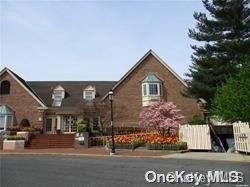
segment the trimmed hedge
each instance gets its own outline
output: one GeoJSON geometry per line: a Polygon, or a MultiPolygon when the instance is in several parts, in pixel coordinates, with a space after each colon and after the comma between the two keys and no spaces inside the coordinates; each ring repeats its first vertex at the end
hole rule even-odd
{"type": "Polygon", "coordinates": [[[5,139],[10,140],[26,140],[25,137],[21,136],[9,136],[5,139]]]}
{"type": "MultiPolygon", "coordinates": [[[[143,145],[137,142],[135,142],[131,144],[127,143],[115,143],[115,148],[118,149],[134,149],[140,146],[141,146],[143,145]]],[[[110,150],[112,146],[112,142],[110,145],[108,142],[107,146],[110,150]]]]}
{"type": "Polygon", "coordinates": [[[186,143],[176,144],[153,144],[147,143],[146,146],[147,149],[150,150],[174,150],[172,151],[179,150],[185,150],[187,149],[187,145],[186,143]]]}
{"type": "Polygon", "coordinates": [[[89,142],[90,140],[90,146],[105,146],[106,144],[106,139],[103,137],[90,137],[89,142]]]}

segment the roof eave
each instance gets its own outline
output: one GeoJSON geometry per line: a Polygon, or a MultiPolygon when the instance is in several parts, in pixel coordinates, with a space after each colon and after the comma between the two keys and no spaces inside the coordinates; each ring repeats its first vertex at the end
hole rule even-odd
{"type": "MultiPolygon", "coordinates": [[[[13,71],[9,70],[6,66],[0,73],[0,76],[5,72],[9,73],[25,90],[39,103],[42,107],[46,107],[45,103],[40,99],[42,98],[39,98],[39,97],[35,95],[29,90],[30,88],[34,93],[34,91],[30,86],[29,89],[28,88],[25,86],[24,85],[12,72],[13,71]]],[[[28,84],[27,86],[29,86],[28,84]]]]}

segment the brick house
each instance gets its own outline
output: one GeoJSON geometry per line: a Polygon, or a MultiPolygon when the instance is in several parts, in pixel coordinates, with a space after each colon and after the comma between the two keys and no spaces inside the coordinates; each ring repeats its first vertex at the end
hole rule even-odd
{"type": "Polygon", "coordinates": [[[43,129],[43,133],[55,133],[59,132],[66,133],[76,132],[76,121],[83,120],[88,122],[93,130],[99,129],[101,124],[103,129],[108,123],[109,119],[105,122],[100,119],[108,115],[107,108],[100,110],[100,106],[104,106],[108,101],[108,93],[111,88],[114,93],[114,126],[137,127],[139,123],[139,114],[144,107],[148,106],[157,101],[172,101],[182,112],[185,117],[186,122],[191,120],[195,116],[201,116],[202,114],[195,99],[186,98],[181,94],[187,85],[154,51],[150,50],[118,81],[48,81],[40,82],[24,80],[8,68],[4,68],[0,73],[1,90],[0,95],[0,130],[5,130],[9,126],[19,124],[24,120],[28,120],[30,124],[40,125],[43,129]],[[88,108],[93,108],[91,115],[84,115],[88,108]],[[97,111],[95,103],[99,103],[97,111]],[[106,113],[102,113],[99,111],[106,111],[106,113]]]}

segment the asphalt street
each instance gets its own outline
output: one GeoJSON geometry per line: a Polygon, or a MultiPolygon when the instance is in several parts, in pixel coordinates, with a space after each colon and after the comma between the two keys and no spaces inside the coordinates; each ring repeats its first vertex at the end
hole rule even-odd
{"type": "MultiPolygon", "coordinates": [[[[208,170],[237,171],[243,172],[245,181],[243,186],[249,186],[250,182],[250,163],[236,162],[191,160],[167,158],[129,158],[107,157],[66,156],[52,155],[48,156],[42,155],[1,155],[1,187],[17,187],[22,186],[26,187],[53,186],[99,186],[117,187],[128,186],[190,186],[194,186],[194,183],[188,184],[171,184],[167,182],[157,183],[148,183],[145,179],[145,173],[148,171],[154,171],[155,173],[166,174],[170,172],[183,170],[187,173],[192,172],[206,173],[208,170]]],[[[210,186],[237,186],[234,184],[220,184],[214,183],[210,186]]],[[[153,174],[150,174],[148,179],[153,180],[153,174]]],[[[206,186],[204,184],[199,186],[206,186]]]]}

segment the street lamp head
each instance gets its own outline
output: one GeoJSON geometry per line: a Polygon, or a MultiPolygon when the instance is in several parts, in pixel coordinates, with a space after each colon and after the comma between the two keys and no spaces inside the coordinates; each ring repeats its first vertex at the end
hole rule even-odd
{"type": "Polygon", "coordinates": [[[113,90],[111,89],[108,94],[109,96],[109,100],[112,101],[113,99],[113,90]]]}
{"type": "Polygon", "coordinates": [[[207,104],[206,100],[202,99],[204,98],[199,98],[197,102],[198,104],[201,108],[205,108],[207,104]]]}

